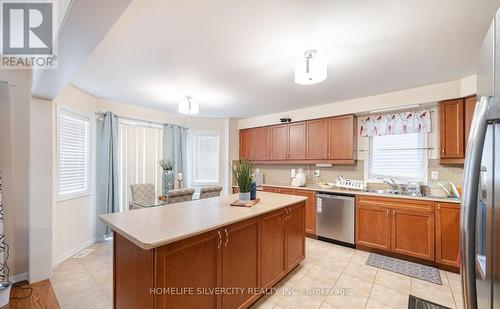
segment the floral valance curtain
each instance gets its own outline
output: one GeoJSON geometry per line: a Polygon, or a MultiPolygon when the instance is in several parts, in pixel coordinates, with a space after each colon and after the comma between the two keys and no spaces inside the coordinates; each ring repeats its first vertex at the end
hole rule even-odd
{"type": "Polygon", "coordinates": [[[378,115],[370,115],[361,119],[360,135],[366,137],[388,135],[394,135],[416,133],[430,133],[431,129],[431,124],[430,113],[427,109],[422,111],[415,111],[398,113],[394,113],[378,115]]]}

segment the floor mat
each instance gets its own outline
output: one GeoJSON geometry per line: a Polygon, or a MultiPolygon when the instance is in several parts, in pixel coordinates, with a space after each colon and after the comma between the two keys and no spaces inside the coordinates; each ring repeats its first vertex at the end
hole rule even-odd
{"type": "Polygon", "coordinates": [[[368,265],[409,276],[418,279],[437,284],[442,285],[440,273],[437,268],[419,264],[394,258],[372,253],[371,252],[366,262],[367,266],[368,265]]]}
{"type": "Polygon", "coordinates": [[[416,297],[412,295],[409,295],[408,309],[451,309],[448,307],[442,306],[432,302],[416,297]]]}

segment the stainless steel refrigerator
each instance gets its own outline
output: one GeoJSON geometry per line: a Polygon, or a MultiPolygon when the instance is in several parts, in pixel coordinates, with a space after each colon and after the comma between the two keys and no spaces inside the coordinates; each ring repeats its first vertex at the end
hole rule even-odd
{"type": "Polygon", "coordinates": [[[491,308],[500,309],[500,10],[491,25],[482,45],[479,57],[477,77],[477,96],[478,100],[472,121],[465,159],[460,230],[461,242],[461,271],[465,308],[491,308]]]}

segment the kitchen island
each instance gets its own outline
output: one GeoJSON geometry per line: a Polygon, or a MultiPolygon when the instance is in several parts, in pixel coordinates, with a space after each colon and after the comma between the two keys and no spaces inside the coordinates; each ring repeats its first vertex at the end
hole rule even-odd
{"type": "Polygon", "coordinates": [[[113,295],[115,308],[232,308],[247,307],[265,294],[265,289],[273,286],[301,262],[305,256],[305,197],[259,192],[260,203],[250,208],[228,206],[237,198],[237,194],[174,204],[148,209],[142,209],[99,216],[114,231],[113,252],[113,295]]]}

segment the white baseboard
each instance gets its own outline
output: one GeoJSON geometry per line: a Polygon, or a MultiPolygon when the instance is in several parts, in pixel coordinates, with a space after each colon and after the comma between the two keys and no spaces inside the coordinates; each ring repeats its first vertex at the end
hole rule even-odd
{"type": "Polygon", "coordinates": [[[61,263],[62,262],[68,258],[72,256],[89,246],[93,244],[97,241],[97,237],[93,237],[87,241],[77,246],[61,255],[57,257],[57,264],[61,263]]]}
{"type": "Polygon", "coordinates": [[[26,273],[23,273],[15,275],[9,277],[9,281],[13,283],[14,284],[23,281],[27,281],[28,279],[28,272],[24,272],[26,273]]]}

